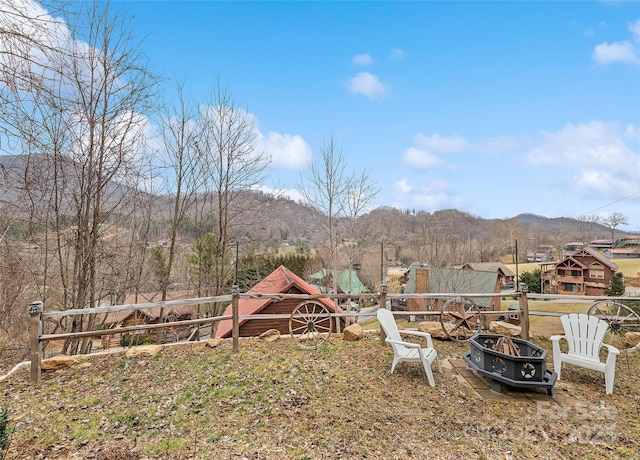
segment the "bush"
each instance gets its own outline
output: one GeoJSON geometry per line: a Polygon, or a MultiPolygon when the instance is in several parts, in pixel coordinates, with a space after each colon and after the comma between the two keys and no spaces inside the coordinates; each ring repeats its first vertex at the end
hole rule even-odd
{"type": "Polygon", "coordinates": [[[9,410],[5,406],[0,412],[0,460],[4,459],[8,450],[12,435],[12,431],[9,426],[9,410]]]}
{"type": "Polygon", "coordinates": [[[625,300],[624,303],[627,306],[632,310],[639,315],[640,315],[640,301],[625,300]]]}
{"type": "Polygon", "coordinates": [[[156,338],[151,335],[147,335],[135,334],[133,335],[123,335],[120,339],[119,343],[121,347],[125,347],[141,345],[156,344],[156,338]]]}

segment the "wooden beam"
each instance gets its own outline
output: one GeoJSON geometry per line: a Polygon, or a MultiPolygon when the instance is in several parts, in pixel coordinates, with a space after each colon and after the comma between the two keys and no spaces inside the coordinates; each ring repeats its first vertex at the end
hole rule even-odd
{"type": "Polygon", "coordinates": [[[522,338],[525,340],[529,340],[529,312],[528,305],[527,294],[521,291],[519,299],[519,308],[522,312],[522,315],[520,317],[520,324],[522,332],[522,338]]]}
{"type": "Polygon", "coordinates": [[[41,375],[41,352],[40,339],[42,328],[41,315],[43,311],[43,301],[37,301],[31,303],[28,307],[28,311],[30,315],[30,349],[31,369],[30,380],[33,384],[39,382],[41,375]]]}
{"type": "MultiPolygon", "coordinates": [[[[387,289],[387,285],[382,284],[384,285],[381,285],[381,292],[380,297],[379,308],[386,308],[387,289]]],[[[386,345],[385,339],[386,341],[386,335],[382,327],[380,327],[380,344],[384,346],[384,345],[386,345]]]]}
{"type": "Polygon", "coordinates": [[[234,285],[232,289],[233,294],[232,295],[232,348],[233,352],[238,352],[239,344],[239,285],[234,285]]]}

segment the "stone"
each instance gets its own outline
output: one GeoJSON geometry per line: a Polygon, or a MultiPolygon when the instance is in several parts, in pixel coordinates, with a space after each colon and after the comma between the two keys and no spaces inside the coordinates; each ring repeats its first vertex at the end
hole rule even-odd
{"type": "Polygon", "coordinates": [[[56,370],[66,368],[75,365],[78,361],[73,357],[61,354],[51,358],[41,361],[41,370],[56,370]]]}
{"type": "Polygon", "coordinates": [[[125,355],[127,358],[140,357],[150,357],[154,356],[158,354],[162,351],[162,345],[147,345],[143,346],[138,346],[132,347],[127,351],[125,355]]]}
{"type": "Polygon", "coordinates": [[[259,339],[263,340],[267,342],[272,342],[279,339],[281,335],[280,331],[276,329],[270,329],[266,331],[259,335],[259,339]]]}
{"type": "Polygon", "coordinates": [[[205,342],[205,347],[214,348],[218,347],[221,344],[222,340],[221,338],[212,338],[214,339],[210,339],[205,342]]]}
{"type": "Polygon", "coordinates": [[[522,328],[520,326],[514,325],[510,323],[502,321],[492,321],[489,326],[489,330],[493,333],[512,337],[520,336],[522,332],[522,328]]]}
{"type": "Polygon", "coordinates": [[[631,347],[634,347],[640,344],[640,332],[626,332],[625,335],[625,343],[631,347]]]}
{"type": "MultiPolygon", "coordinates": [[[[444,340],[450,339],[445,332],[442,326],[442,323],[438,321],[423,321],[418,324],[418,330],[422,332],[426,332],[430,334],[434,338],[444,340]]],[[[449,325],[446,326],[449,327],[449,325]]]]}
{"type": "Polygon", "coordinates": [[[356,323],[345,328],[343,332],[343,336],[344,340],[349,341],[356,341],[361,339],[364,333],[363,329],[361,325],[356,323]]]}

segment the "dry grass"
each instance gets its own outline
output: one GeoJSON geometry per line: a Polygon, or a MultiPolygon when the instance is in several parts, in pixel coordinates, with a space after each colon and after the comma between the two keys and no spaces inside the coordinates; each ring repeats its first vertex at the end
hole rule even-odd
{"type": "MultiPolygon", "coordinates": [[[[593,305],[593,301],[582,302],[576,301],[558,302],[560,301],[548,302],[528,299],[529,312],[535,311],[565,313],[587,313],[588,309],[593,305]]],[[[534,336],[549,336],[555,334],[562,334],[563,331],[559,317],[545,316],[539,316],[531,313],[529,317],[530,325],[530,334],[534,336]]],[[[517,302],[504,300],[502,303],[502,309],[507,310],[509,305],[518,305],[517,302]]]]}
{"type": "MultiPolygon", "coordinates": [[[[286,339],[270,343],[254,340],[242,341],[240,351],[232,354],[229,341],[212,350],[201,344],[169,347],[155,357],[130,359],[118,354],[86,358],[83,365],[44,374],[40,385],[29,385],[27,371],[21,371],[0,384],[15,432],[7,458],[69,459],[74,458],[115,459],[293,459],[348,458],[352,459],[463,458],[489,459],[510,458],[640,458],[640,424],[638,420],[640,354],[620,357],[614,395],[605,397],[603,375],[582,369],[568,367],[556,387],[559,394],[568,393],[582,402],[575,407],[518,401],[483,400],[459,378],[457,371],[447,366],[443,374],[435,373],[437,387],[428,386],[423,370],[416,364],[401,364],[393,375],[388,373],[392,355],[390,348],[380,346],[376,335],[349,343],[336,336],[317,350],[301,350],[286,339]]],[[[461,356],[469,346],[437,340],[436,347],[442,359],[461,356]]],[[[547,339],[534,339],[541,347],[551,348],[547,339]]]]}
{"type": "Polygon", "coordinates": [[[640,276],[640,259],[615,259],[612,261],[618,265],[618,270],[622,272],[625,277],[636,277],[640,276]]]}

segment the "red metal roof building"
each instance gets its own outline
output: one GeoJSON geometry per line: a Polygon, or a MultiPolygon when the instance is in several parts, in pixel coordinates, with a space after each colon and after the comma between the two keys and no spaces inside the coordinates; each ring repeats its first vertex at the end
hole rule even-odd
{"type": "MultiPolygon", "coordinates": [[[[304,280],[284,266],[280,266],[249,290],[246,294],[320,294],[320,292],[304,280]]],[[[302,301],[298,299],[285,299],[281,300],[270,298],[239,298],[239,316],[247,316],[259,314],[285,314],[290,315],[302,301]]],[[[255,337],[270,329],[277,329],[282,334],[289,334],[289,318],[276,318],[272,319],[240,319],[240,337],[255,337]]],[[[221,338],[232,337],[232,320],[224,320],[219,322],[215,336],[221,338]]],[[[324,305],[330,313],[336,313],[334,302],[327,298],[315,299],[324,305]]],[[[231,315],[232,306],[230,304],[222,315],[231,315]]],[[[333,321],[333,331],[336,332],[336,322],[333,321]]],[[[344,318],[339,318],[342,322],[341,330],[344,327],[344,318]]],[[[336,312],[343,313],[342,309],[338,307],[336,312]]]]}

